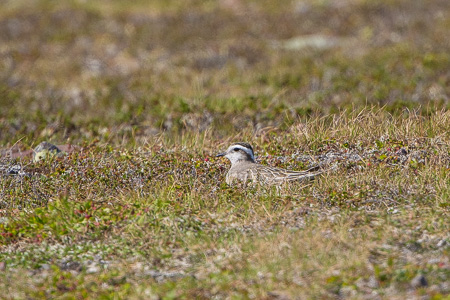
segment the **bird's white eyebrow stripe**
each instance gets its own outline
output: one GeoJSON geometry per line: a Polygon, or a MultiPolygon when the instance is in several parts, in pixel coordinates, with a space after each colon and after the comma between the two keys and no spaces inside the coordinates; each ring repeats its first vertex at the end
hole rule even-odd
{"type": "Polygon", "coordinates": [[[252,159],[255,160],[255,158],[252,150],[248,148],[242,146],[238,144],[236,144],[229,147],[232,149],[238,148],[244,151],[251,156],[252,159]]]}

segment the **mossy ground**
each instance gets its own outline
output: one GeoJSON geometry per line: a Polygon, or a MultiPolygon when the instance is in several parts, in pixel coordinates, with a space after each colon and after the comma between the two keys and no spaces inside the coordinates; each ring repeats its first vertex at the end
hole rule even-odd
{"type": "Polygon", "coordinates": [[[151,298],[364,299],[445,299],[450,294],[449,279],[450,114],[448,110],[450,91],[450,5],[448,1],[246,1],[116,1],[38,1],[3,1],[0,16],[0,141],[2,148],[16,147],[26,150],[45,140],[56,144],[73,143],[80,147],[70,154],[35,163],[29,158],[0,158],[0,166],[21,165],[28,176],[0,176],[0,297],[7,299],[34,298],[147,299],[151,298]],[[259,163],[299,170],[318,164],[328,171],[314,182],[277,189],[229,187],[223,182],[229,163],[213,156],[234,141],[247,141],[254,146],[259,163]],[[417,287],[411,280],[422,273],[428,284],[417,287]]]}

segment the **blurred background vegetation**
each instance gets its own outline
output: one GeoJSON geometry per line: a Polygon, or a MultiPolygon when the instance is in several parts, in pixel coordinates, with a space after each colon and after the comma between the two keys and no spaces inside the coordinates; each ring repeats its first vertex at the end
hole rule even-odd
{"type": "Polygon", "coordinates": [[[219,139],[246,129],[257,130],[270,126],[283,128],[298,119],[345,110],[359,110],[365,107],[383,107],[387,113],[402,114],[405,108],[417,110],[424,114],[449,107],[450,83],[450,2],[446,0],[385,0],[381,1],[351,0],[328,1],[324,0],[295,1],[243,0],[130,1],[108,0],[87,1],[19,0],[10,1],[0,0],[0,146],[8,147],[20,140],[28,146],[46,140],[57,143],[90,141],[95,138],[110,143],[135,143],[163,132],[175,136],[183,132],[211,130],[219,139]]]}

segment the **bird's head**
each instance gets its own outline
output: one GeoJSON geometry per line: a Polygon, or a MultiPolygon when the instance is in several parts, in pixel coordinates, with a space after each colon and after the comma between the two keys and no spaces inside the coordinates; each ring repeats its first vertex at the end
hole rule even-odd
{"type": "Polygon", "coordinates": [[[230,160],[230,161],[232,165],[238,162],[242,161],[246,161],[255,163],[255,159],[253,149],[251,145],[247,143],[243,143],[239,142],[240,143],[235,143],[230,146],[229,147],[226,151],[215,156],[217,157],[221,157],[223,156],[230,160]]]}

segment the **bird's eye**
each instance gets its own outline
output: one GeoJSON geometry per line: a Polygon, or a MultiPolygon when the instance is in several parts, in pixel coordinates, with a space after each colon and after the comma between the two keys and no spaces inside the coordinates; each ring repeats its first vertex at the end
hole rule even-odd
{"type": "Polygon", "coordinates": [[[238,150],[239,152],[239,148],[234,148],[233,150],[237,152],[238,150]]]}

